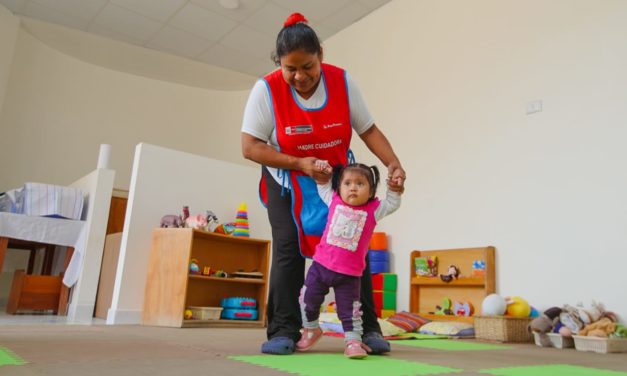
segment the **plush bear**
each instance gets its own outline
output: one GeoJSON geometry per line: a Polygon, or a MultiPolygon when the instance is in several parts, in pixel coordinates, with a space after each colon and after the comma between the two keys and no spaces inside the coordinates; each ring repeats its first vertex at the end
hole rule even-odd
{"type": "Polygon", "coordinates": [[[531,321],[528,327],[529,332],[533,332],[545,334],[551,331],[559,318],[559,316],[562,311],[562,309],[558,307],[552,307],[546,310],[545,310],[543,314],[531,321]]]}
{"type": "Polygon", "coordinates": [[[616,323],[609,318],[605,317],[597,321],[587,325],[579,331],[579,335],[584,336],[590,336],[607,338],[608,336],[616,331],[616,323]]]}

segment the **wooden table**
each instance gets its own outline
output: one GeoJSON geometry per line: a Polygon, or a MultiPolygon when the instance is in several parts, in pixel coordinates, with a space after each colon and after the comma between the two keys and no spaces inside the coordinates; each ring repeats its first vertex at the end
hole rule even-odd
{"type": "Polygon", "coordinates": [[[64,272],[70,262],[84,226],[84,222],[53,218],[24,216],[17,214],[0,212],[0,272],[2,269],[7,249],[23,249],[31,251],[27,271],[15,271],[7,308],[7,313],[13,314],[20,309],[51,309],[59,315],[66,315],[70,288],[61,283],[62,276],[51,276],[54,249],[57,245],[68,247],[63,265],[64,272]],[[36,251],[41,249],[45,250],[44,261],[40,275],[32,275],[36,251]]]}

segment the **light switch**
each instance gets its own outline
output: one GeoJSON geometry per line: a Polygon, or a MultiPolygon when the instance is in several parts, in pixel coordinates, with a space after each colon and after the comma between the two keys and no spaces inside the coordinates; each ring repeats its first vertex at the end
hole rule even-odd
{"type": "Polygon", "coordinates": [[[543,108],[543,105],[542,100],[535,100],[527,102],[526,107],[526,114],[531,114],[539,112],[541,112],[543,108]]]}

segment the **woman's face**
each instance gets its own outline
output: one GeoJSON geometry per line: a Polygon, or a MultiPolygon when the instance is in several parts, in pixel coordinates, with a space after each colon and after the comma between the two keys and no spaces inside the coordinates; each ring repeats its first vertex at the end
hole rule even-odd
{"type": "Polygon", "coordinates": [[[312,54],[301,49],[290,52],[280,58],[280,64],[284,80],[298,92],[303,98],[307,99],[312,96],[315,91],[320,80],[321,72],[321,66],[322,58],[321,54],[312,54]]]}

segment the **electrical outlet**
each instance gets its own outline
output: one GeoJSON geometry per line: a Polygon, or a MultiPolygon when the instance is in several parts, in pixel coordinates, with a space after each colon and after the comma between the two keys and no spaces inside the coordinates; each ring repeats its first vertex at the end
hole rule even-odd
{"type": "Polygon", "coordinates": [[[542,100],[535,100],[527,102],[526,107],[526,114],[531,114],[539,112],[541,112],[543,108],[543,105],[542,100]]]}

